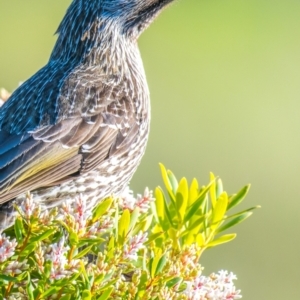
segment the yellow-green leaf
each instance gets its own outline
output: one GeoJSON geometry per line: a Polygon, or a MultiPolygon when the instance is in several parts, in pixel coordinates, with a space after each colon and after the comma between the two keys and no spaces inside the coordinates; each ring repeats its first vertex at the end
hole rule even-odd
{"type": "Polygon", "coordinates": [[[178,187],[178,183],[176,178],[174,174],[169,170],[167,170],[167,172],[168,178],[172,188],[173,195],[175,195],[178,187]]]}
{"type": "Polygon", "coordinates": [[[196,237],[196,241],[199,247],[203,247],[205,244],[205,239],[202,233],[199,233],[196,237]]]}
{"type": "Polygon", "coordinates": [[[107,212],[111,205],[112,205],[113,201],[113,199],[111,198],[107,198],[98,205],[96,207],[94,211],[93,212],[92,222],[94,223],[97,220],[106,212],[107,212]]]}
{"type": "Polygon", "coordinates": [[[213,173],[211,171],[210,174],[210,196],[212,207],[214,208],[216,204],[216,198],[217,200],[216,193],[216,179],[213,173]]]}
{"type": "Polygon", "coordinates": [[[84,300],[91,300],[92,299],[92,295],[90,291],[89,290],[85,290],[82,292],[81,299],[84,300]]]}
{"type": "Polygon", "coordinates": [[[163,229],[166,230],[171,226],[174,227],[174,226],[166,200],[163,192],[161,188],[159,186],[155,191],[156,201],[157,215],[160,223],[163,229]]]}
{"type": "Polygon", "coordinates": [[[188,204],[189,207],[197,200],[199,192],[199,187],[198,182],[196,178],[194,178],[191,183],[189,191],[189,195],[188,204]]]}
{"type": "Polygon", "coordinates": [[[223,192],[218,199],[212,213],[212,220],[210,228],[213,230],[214,230],[219,226],[219,222],[223,219],[227,209],[228,201],[228,197],[226,192],[223,192]]]}
{"type": "Polygon", "coordinates": [[[157,266],[160,260],[161,256],[160,257],[159,253],[156,253],[154,257],[151,258],[149,264],[150,262],[150,270],[151,278],[154,278],[156,273],[157,266]]]}
{"type": "Polygon", "coordinates": [[[223,192],[223,184],[221,179],[219,177],[216,182],[216,197],[219,198],[219,197],[223,192]]]}
{"type": "Polygon", "coordinates": [[[232,227],[242,222],[252,215],[253,212],[246,212],[244,213],[239,215],[234,218],[228,222],[227,222],[222,226],[219,228],[218,228],[216,233],[219,233],[232,227]]]}
{"type": "Polygon", "coordinates": [[[230,199],[228,206],[228,210],[236,206],[242,202],[246,196],[250,188],[250,184],[244,187],[235,195],[230,199]]]}
{"type": "Polygon", "coordinates": [[[132,230],[135,226],[138,219],[140,215],[140,208],[138,207],[136,207],[133,211],[132,213],[131,211],[130,220],[129,230],[132,230]]]}
{"type": "Polygon", "coordinates": [[[184,219],[185,214],[188,201],[188,184],[186,178],[182,178],[179,184],[176,194],[176,207],[180,222],[184,219]]]}
{"type": "Polygon", "coordinates": [[[119,245],[123,245],[129,229],[130,221],[130,213],[128,209],[125,209],[122,214],[118,224],[118,243],[119,245]]]}
{"type": "Polygon", "coordinates": [[[165,265],[167,261],[166,254],[162,255],[158,262],[155,272],[155,276],[156,275],[161,272],[165,265]]]}
{"type": "Polygon", "coordinates": [[[106,289],[99,298],[96,299],[101,300],[105,300],[109,299],[109,297],[112,292],[114,288],[115,287],[110,287],[106,289]]]}
{"type": "Polygon", "coordinates": [[[166,188],[170,197],[173,202],[175,201],[175,196],[173,192],[173,188],[171,183],[169,179],[169,177],[167,171],[164,166],[164,165],[160,163],[159,165],[161,170],[162,177],[166,188]]]}
{"type": "Polygon", "coordinates": [[[232,240],[236,237],[236,234],[226,234],[228,235],[224,235],[215,240],[214,240],[207,244],[207,247],[213,247],[221,244],[226,243],[232,240]]]}

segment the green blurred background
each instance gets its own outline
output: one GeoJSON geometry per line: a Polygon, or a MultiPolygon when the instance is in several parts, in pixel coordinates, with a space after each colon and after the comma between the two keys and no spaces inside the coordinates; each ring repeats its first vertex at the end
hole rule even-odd
{"type": "MultiPolygon", "coordinates": [[[[230,270],[238,275],[237,287],[242,289],[245,300],[288,299],[300,299],[300,252],[299,223],[300,197],[299,187],[300,161],[300,33],[300,1],[295,0],[181,0],[166,10],[154,24],[144,33],[139,42],[151,92],[152,104],[152,129],[146,154],[131,184],[133,191],[142,192],[146,185],[152,188],[161,183],[158,162],[162,162],[178,176],[196,177],[203,183],[208,183],[208,174],[210,170],[222,178],[226,190],[231,194],[250,182],[253,186],[243,208],[261,203],[262,209],[256,211],[253,217],[236,229],[238,236],[235,241],[207,252],[202,259],[205,274],[222,269],[230,270]]],[[[44,0],[0,0],[0,85],[12,90],[46,63],[56,38],[53,34],[71,0],[48,1],[44,0]]]]}

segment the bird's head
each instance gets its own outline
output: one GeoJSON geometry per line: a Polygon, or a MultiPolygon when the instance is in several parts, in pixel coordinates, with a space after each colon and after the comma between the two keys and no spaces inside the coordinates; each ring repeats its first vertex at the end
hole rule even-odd
{"type": "Polygon", "coordinates": [[[120,35],[124,36],[135,42],[140,35],[151,23],[160,12],[169,4],[175,0],[73,0],[68,10],[57,31],[59,37],[55,47],[52,53],[51,59],[55,59],[64,58],[62,59],[76,58],[80,59],[94,47],[98,47],[100,43],[108,45],[113,40],[120,35]]]}
{"type": "Polygon", "coordinates": [[[101,4],[103,17],[107,17],[117,24],[121,29],[121,33],[125,34],[132,38],[136,39],[151,23],[162,10],[169,4],[174,0],[98,0],[101,4]]]}

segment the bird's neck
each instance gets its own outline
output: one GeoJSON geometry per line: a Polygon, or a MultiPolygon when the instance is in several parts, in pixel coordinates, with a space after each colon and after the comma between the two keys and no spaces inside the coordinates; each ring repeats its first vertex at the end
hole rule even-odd
{"type": "Polygon", "coordinates": [[[57,31],[58,34],[58,38],[52,53],[50,60],[58,60],[63,63],[71,63],[75,65],[83,63],[88,64],[98,64],[105,54],[109,52],[110,59],[113,59],[119,48],[123,48],[124,43],[135,45],[135,43],[128,40],[125,36],[121,34],[120,29],[115,21],[104,16],[99,1],[74,0],[68,10],[57,31]]]}

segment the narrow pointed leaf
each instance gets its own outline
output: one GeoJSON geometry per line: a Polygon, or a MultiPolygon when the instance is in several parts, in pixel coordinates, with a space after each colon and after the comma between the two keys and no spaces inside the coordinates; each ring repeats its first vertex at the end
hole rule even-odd
{"type": "Polygon", "coordinates": [[[190,186],[189,193],[188,206],[190,207],[198,198],[199,191],[199,187],[197,179],[194,178],[192,181],[191,185],[190,186]]]}
{"type": "Polygon", "coordinates": [[[176,178],[174,174],[169,170],[167,170],[167,172],[168,178],[172,188],[173,195],[175,195],[178,188],[178,183],[176,178]]]}
{"type": "Polygon", "coordinates": [[[101,300],[105,300],[109,299],[109,297],[112,292],[114,288],[112,287],[110,287],[106,289],[99,298],[96,299],[101,300]]]}
{"type": "Polygon", "coordinates": [[[146,246],[148,245],[153,241],[164,234],[164,232],[156,232],[158,233],[151,234],[148,239],[144,244],[146,246]]]}
{"type": "Polygon", "coordinates": [[[82,292],[81,299],[84,300],[91,300],[92,299],[92,295],[90,291],[89,290],[85,290],[82,292]]]}
{"type": "Polygon", "coordinates": [[[232,227],[242,222],[252,215],[253,212],[246,212],[234,218],[230,221],[224,224],[224,225],[217,229],[216,233],[219,233],[232,227]]]}
{"type": "Polygon", "coordinates": [[[118,228],[118,243],[119,245],[123,245],[129,229],[130,221],[130,213],[128,209],[125,209],[123,212],[119,221],[118,228]]]}
{"type": "Polygon", "coordinates": [[[201,233],[199,233],[196,237],[196,241],[199,247],[203,247],[205,244],[205,239],[203,234],[201,233]]]}
{"type": "Polygon", "coordinates": [[[206,196],[208,193],[213,182],[210,182],[208,186],[204,186],[199,193],[198,198],[194,202],[191,207],[190,207],[186,210],[188,211],[186,215],[185,214],[184,222],[186,222],[197,212],[198,212],[201,207],[205,201],[206,200],[206,196]]]}
{"type": "Polygon", "coordinates": [[[178,216],[181,223],[184,218],[188,201],[188,184],[186,178],[182,178],[182,179],[179,184],[176,194],[176,207],[178,215],[178,216]]]}
{"type": "Polygon", "coordinates": [[[225,243],[229,242],[235,238],[236,236],[236,234],[226,234],[228,235],[224,235],[218,238],[207,244],[207,247],[212,247],[225,243]]]}
{"type": "Polygon", "coordinates": [[[160,163],[159,165],[160,167],[162,176],[165,186],[172,201],[175,202],[175,196],[173,192],[173,188],[168,176],[167,170],[165,169],[164,165],[160,163]]]}
{"type": "Polygon", "coordinates": [[[53,229],[50,229],[39,235],[31,238],[30,241],[31,242],[36,242],[44,240],[50,236],[50,235],[54,234],[57,230],[56,228],[51,228],[53,229]]]}
{"type": "Polygon", "coordinates": [[[93,211],[92,220],[93,223],[101,217],[104,213],[108,211],[108,210],[112,204],[113,203],[113,199],[112,198],[108,198],[106,199],[98,205],[97,206],[95,210],[93,211]]]}
{"type": "Polygon", "coordinates": [[[76,255],[75,254],[74,259],[77,259],[82,257],[89,253],[94,245],[92,245],[87,247],[81,251],[76,255]]]}
{"type": "Polygon", "coordinates": [[[211,181],[210,190],[210,196],[212,207],[214,208],[216,204],[216,198],[217,200],[216,193],[216,179],[213,173],[211,171],[210,176],[210,183],[211,181]]]}
{"type": "Polygon", "coordinates": [[[138,219],[140,215],[140,208],[138,207],[136,207],[133,211],[132,213],[131,211],[130,220],[129,230],[132,230],[135,226],[138,219]]]}
{"type": "Polygon", "coordinates": [[[163,229],[166,230],[168,229],[167,222],[166,218],[167,218],[166,214],[165,213],[166,208],[165,207],[165,202],[163,193],[161,189],[156,187],[155,194],[156,202],[155,200],[157,216],[160,224],[163,229]]]}
{"type": "Polygon", "coordinates": [[[167,254],[162,255],[158,262],[155,272],[155,275],[159,274],[162,270],[166,264],[167,260],[166,255],[167,254]]]}
{"type": "Polygon", "coordinates": [[[219,225],[219,222],[222,221],[223,218],[226,212],[228,203],[228,197],[226,193],[227,192],[223,192],[218,199],[215,206],[213,210],[212,217],[212,222],[211,226],[210,226],[212,230],[216,229],[219,225]]]}
{"type": "Polygon", "coordinates": [[[235,195],[230,199],[228,206],[228,210],[236,206],[242,202],[246,196],[250,188],[250,184],[244,187],[235,195]]]}
{"type": "Polygon", "coordinates": [[[219,198],[221,194],[222,194],[224,190],[223,189],[223,184],[221,179],[219,177],[216,182],[216,197],[219,198]]]}
{"type": "Polygon", "coordinates": [[[23,223],[21,218],[19,217],[17,217],[15,221],[14,228],[17,241],[20,242],[23,240],[23,223]]]}

